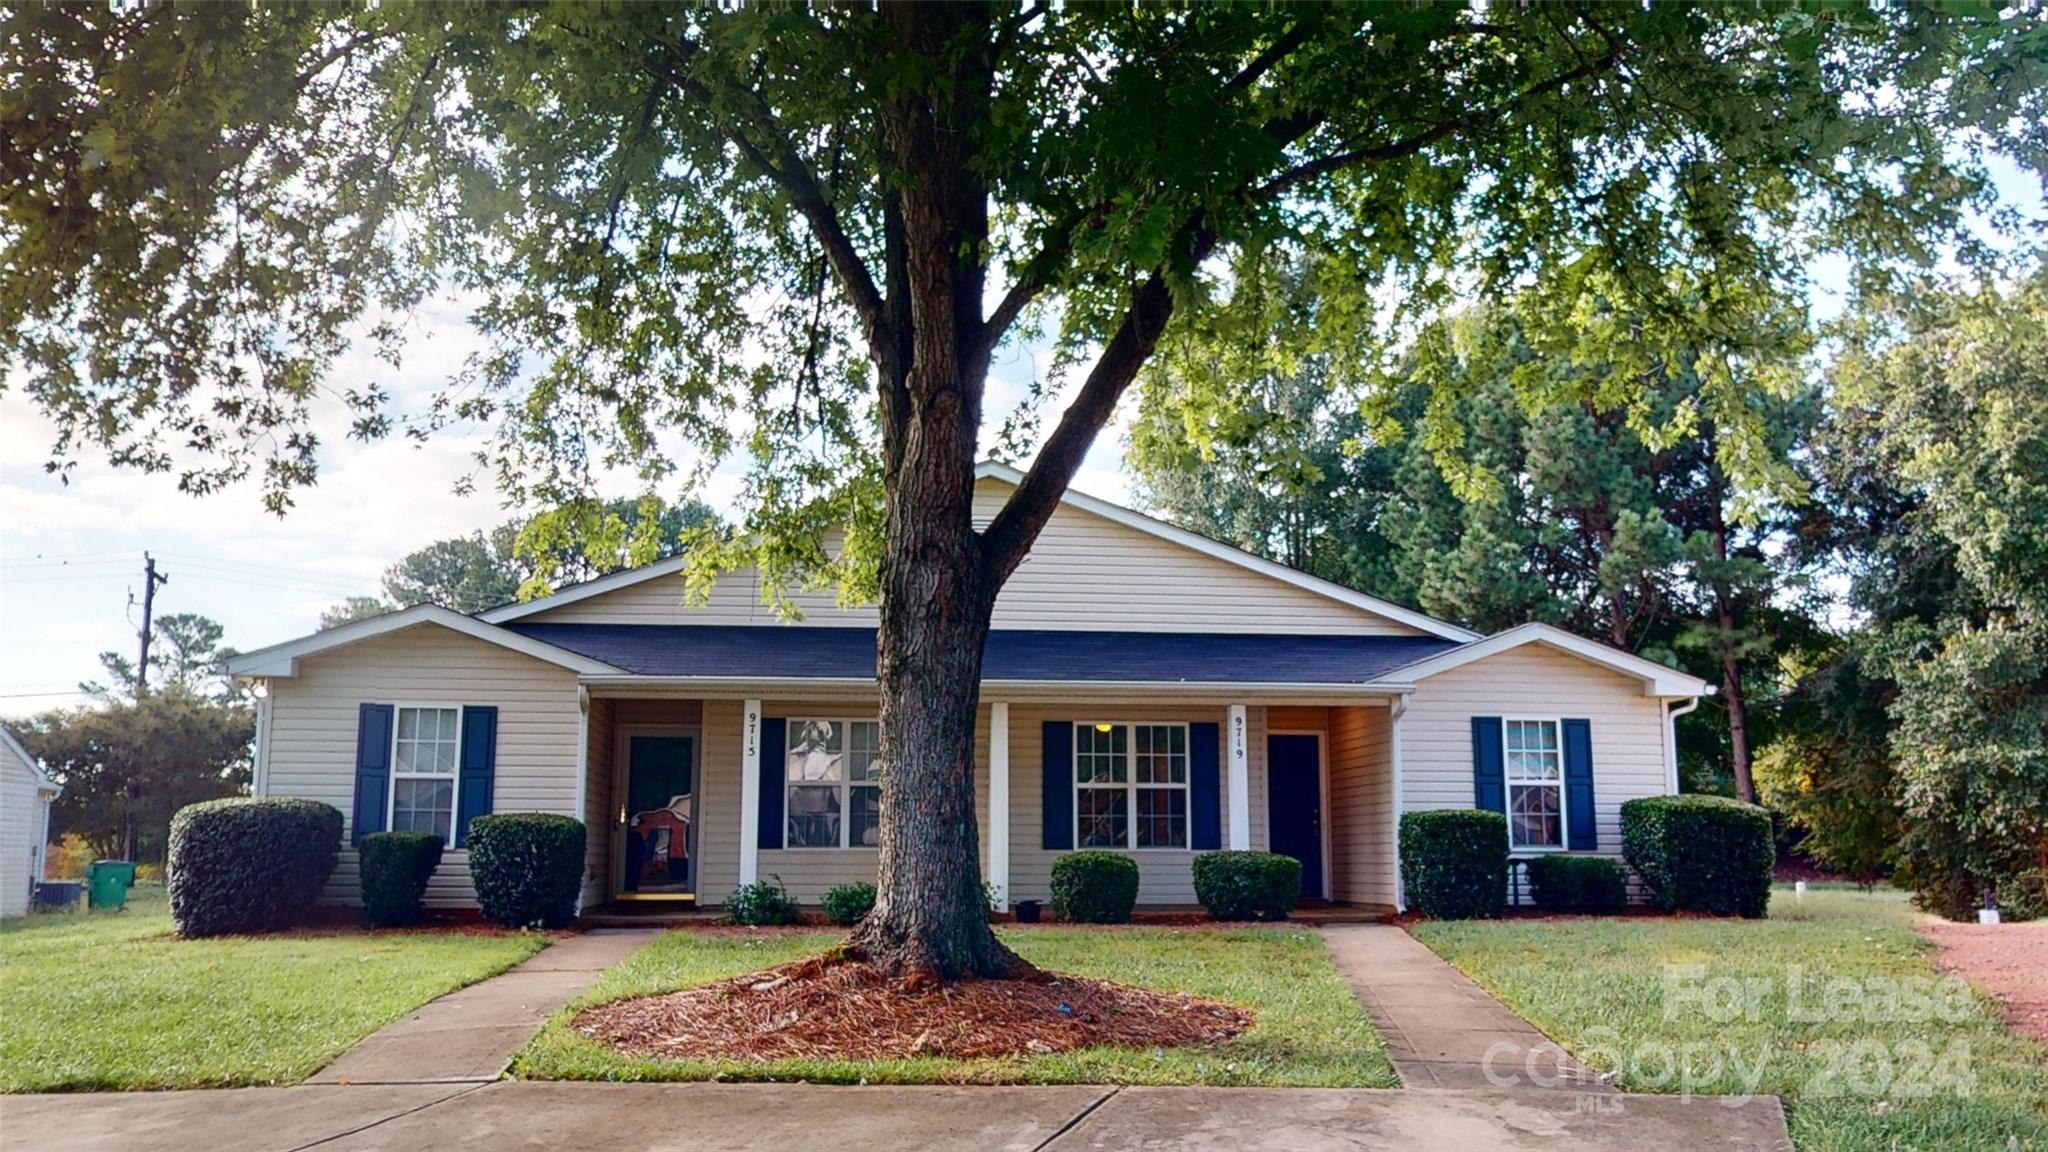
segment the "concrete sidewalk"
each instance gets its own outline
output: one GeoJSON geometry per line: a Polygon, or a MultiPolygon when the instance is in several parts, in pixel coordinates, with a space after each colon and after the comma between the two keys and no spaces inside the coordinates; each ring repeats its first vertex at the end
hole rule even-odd
{"type": "Polygon", "coordinates": [[[660,934],[653,929],[592,931],[559,941],[504,973],[431,1002],[368,1037],[305,1082],[314,1085],[364,1085],[477,1084],[495,1080],[504,1073],[512,1057],[539,1031],[549,1017],[595,982],[600,974],[660,934]]]}
{"type": "Polygon", "coordinates": [[[1320,929],[1327,948],[1354,993],[1372,1016],[1404,1085],[1411,1088],[1489,1089],[1506,1087],[1567,1089],[1574,1092],[1607,1092],[1608,1086],[1551,1040],[1399,927],[1384,924],[1331,926],[1320,929]]]}
{"type": "Polygon", "coordinates": [[[1705,1152],[1789,1152],[1784,1116],[1774,1097],[1732,1103],[1717,1099],[1558,1092],[1052,1087],[843,1087],[771,1085],[500,1082],[487,1085],[317,1086],[201,1092],[0,1098],[0,1149],[42,1152],[303,1152],[366,1152],[456,1147],[607,1152],[760,1152],[801,1146],[916,1152],[945,1149],[1045,1152],[1158,1149],[1228,1152],[1309,1152],[1374,1149],[1461,1152],[1468,1150],[1608,1152],[1680,1148],[1705,1152]]]}

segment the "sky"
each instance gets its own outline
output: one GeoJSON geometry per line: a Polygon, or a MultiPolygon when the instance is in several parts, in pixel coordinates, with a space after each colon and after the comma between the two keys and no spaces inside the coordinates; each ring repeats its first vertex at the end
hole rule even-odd
{"type": "MultiPolygon", "coordinates": [[[[245,483],[199,499],[178,492],[174,477],[113,468],[87,453],[65,480],[44,472],[54,428],[17,389],[0,394],[0,719],[83,702],[78,683],[101,677],[99,652],[136,650],[145,551],[170,580],[157,590],[155,612],[199,612],[223,624],[226,644],[247,651],[313,632],[321,611],[353,595],[377,595],[383,571],[406,554],[439,539],[493,527],[511,517],[486,475],[476,475],[473,494],[457,495],[457,483],[472,473],[477,435],[441,434],[421,443],[399,435],[366,444],[347,439],[347,417],[338,404],[315,414],[322,441],[320,481],[282,519],[264,511],[255,483],[245,483]]],[[[418,410],[481,343],[469,328],[462,303],[443,300],[424,306],[404,321],[408,337],[400,374],[360,353],[338,363],[331,384],[384,384],[402,409],[418,410]]],[[[999,356],[991,371],[984,444],[992,443],[1002,418],[1049,369],[1046,348],[1026,345],[999,356]]],[[[1073,487],[1094,496],[1128,503],[1131,485],[1120,464],[1130,404],[1098,438],[1073,487]]],[[[1996,169],[2001,196],[2040,228],[2048,223],[2038,180],[2006,164],[1996,169]]],[[[723,512],[730,509],[742,476],[730,463],[713,474],[702,497],[723,512]]],[[[1846,267],[1816,269],[1817,312],[1827,314],[1845,279],[1846,267]]],[[[1057,394],[1043,406],[1048,426],[1068,398],[1057,394]]],[[[624,479],[606,497],[638,494],[624,479]]],[[[1066,374],[1067,392],[1077,387],[1085,369],[1066,374]]]]}
{"type": "MultiPolygon", "coordinates": [[[[65,480],[44,472],[55,427],[17,389],[0,395],[0,719],[83,702],[78,683],[102,678],[99,652],[136,653],[145,551],[169,579],[156,593],[155,613],[203,613],[224,625],[225,643],[244,651],[302,636],[316,629],[320,612],[352,595],[378,595],[383,571],[406,554],[439,539],[492,527],[512,517],[485,474],[477,475],[474,494],[457,495],[457,482],[472,474],[477,435],[437,435],[421,443],[399,435],[365,445],[346,438],[347,417],[338,404],[315,413],[322,440],[320,479],[282,519],[265,512],[253,481],[199,499],[178,492],[175,476],[116,469],[87,454],[65,480]]],[[[421,405],[480,345],[457,302],[442,301],[411,316],[400,379],[365,355],[338,364],[333,383],[385,382],[400,405],[421,405]]],[[[989,384],[989,411],[1008,412],[1048,368],[1044,349],[1025,347],[998,357],[989,384]]],[[[1120,468],[1122,420],[1100,436],[1074,488],[1123,502],[1129,490],[1120,468]]],[[[727,512],[740,486],[740,467],[730,463],[714,473],[702,497],[727,512]]],[[[635,495],[639,489],[624,480],[605,496],[635,495]]],[[[1000,420],[992,420],[984,441],[992,444],[1000,420]]],[[[1054,397],[1045,410],[1057,414],[1065,397],[1054,397]]]]}

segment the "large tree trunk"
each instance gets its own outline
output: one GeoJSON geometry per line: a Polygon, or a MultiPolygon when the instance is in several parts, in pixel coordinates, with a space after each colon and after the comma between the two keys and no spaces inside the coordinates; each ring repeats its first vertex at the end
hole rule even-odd
{"type": "Polygon", "coordinates": [[[890,193],[887,279],[893,310],[886,341],[877,346],[887,490],[886,536],[880,566],[880,620],[877,641],[883,779],[877,904],[849,943],[884,972],[914,980],[1014,975],[1028,968],[993,936],[982,886],[972,764],[982,655],[1001,574],[988,565],[972,523],[973,476],[987,363],[984,345],[982,248],[987,236],[987,190],[975,167],[975,151],[987,109],[991,79],[987,55],[992,13],[984,4],[892,5],[883,13],[902,50],[953,64],[949,85],[926,92],[909,85],[883,118],[882,142],[902,180],[890,193]]]}

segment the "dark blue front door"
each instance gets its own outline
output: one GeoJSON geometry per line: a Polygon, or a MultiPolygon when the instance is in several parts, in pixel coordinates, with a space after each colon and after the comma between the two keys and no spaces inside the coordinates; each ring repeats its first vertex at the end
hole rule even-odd
{"type": "Polygon", "coordinates": [[[1301,895],[1306,898],[1323,898],[1323,885],[1320,736],[1309,734],[1269,735],[1268,740],[1269,789],[1269,850],[1302,861],[1301,895]]]}

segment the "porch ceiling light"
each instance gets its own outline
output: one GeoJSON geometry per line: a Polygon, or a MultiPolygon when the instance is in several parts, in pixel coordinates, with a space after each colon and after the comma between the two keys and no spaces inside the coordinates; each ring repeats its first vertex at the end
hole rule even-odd
{"type": "Polygon", "coordinates": [[[1110,723],[1098,723],[1094,725],[1096,731],[1103,733],[1109,733],[1113,731],[1114,725],[1110,723]]]}

